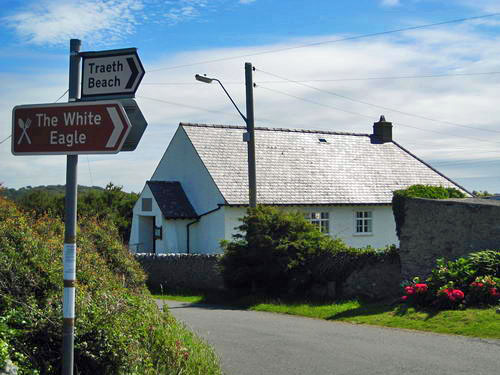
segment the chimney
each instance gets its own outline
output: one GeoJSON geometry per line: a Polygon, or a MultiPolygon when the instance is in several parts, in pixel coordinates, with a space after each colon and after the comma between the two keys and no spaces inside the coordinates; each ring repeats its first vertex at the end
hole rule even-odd
{"type": "Polygon", "coordinates": [[[381,115],[380,118],[379,122],[375,122],[373,126],[373,135],[378,141],[382,143],[391,142],[392,140],[392,123],[386,121],[384,115],[381,115]]]}

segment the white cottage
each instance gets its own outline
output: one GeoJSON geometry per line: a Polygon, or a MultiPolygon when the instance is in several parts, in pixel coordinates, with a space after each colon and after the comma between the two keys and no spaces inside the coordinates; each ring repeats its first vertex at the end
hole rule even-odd
{"type": "MultiPolygon", "coordinates": [[[[440,185],[465,190],[392,140],[392,124],[382,117],[374,126],[374,134],[359,134],[314,130],[255,128],[256,152],[257,200],[259,204],[275,205],[301,211],[326,234],[338,237],[354,247],[372,246],[377,247],[398,243],[391,205],[392,191],[416,184],[440,185]]],[[[243,140],[245,127],[181,123],[150,180],[146,184],[134,208],[130,244],[131,252],[180,253],[220,253],[219,242],[223,239],[230,239],[248,206],[248,180],[247,145],[243,140]]]]}

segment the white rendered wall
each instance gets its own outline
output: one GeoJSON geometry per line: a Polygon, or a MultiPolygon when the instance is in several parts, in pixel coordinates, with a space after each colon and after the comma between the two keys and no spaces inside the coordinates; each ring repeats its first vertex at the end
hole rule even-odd
{"type": "Polygon", "coordinates": [[[160,249],[160,253],[187,253],[187,234],[186,227],[188,223],[193,221],[193,219],[189,220],[181,220],[178,219],[174,220],[164,220],[163,229],[163,234],[164,248],[160,249]]]}
{"type": "Polygon", "coordinates": [[[179,181],[190,202],[198,215],[205,213],[218,207],[218,204],[225,203],[223,198],[203,163],[193,147],[191,142],[183,129],[179,127],[176,132],[150,180],[159,181],[179,181]]]}
{"type": "Polygon", "coordinates": [[[297,209],[304,213],[311,212],[329,212],[329,231],[331,236],[340,238],[347,244],[353,247],[363,247],[370,246],[378,248],[394,244],[399,246],[399,241],[396,234],[395,222],[391,206],[321,206],[299,207],[297,209]],[[372,234],[359,234],[355,233],[355,215],[357,211],[372,211],[372,234]]]}
{"type": "MultiPolygon", "coordinates": [[[[329,229],[331,237],[338,237],[352,247],[362,247],[371,246],[377,248],[393,244],[399,245],[399,241],[396,234],[395,226],[395,222],[391,206],[308,206],[306,207],[301,206],[297,207],[287,207],[286,210],[297,210],[305,213],[312,212],[329,212],[329,229]],[[355,233],[355,215],[357,211],[372,211],[372,234],[359,234],[355,233]]],[[[234,228],[242,224],[238,219],[242,217],[246,214],[246,208],[242,207],[232,207],[224,206],[224,239],[232,240],[232,235],[237,232],[234,228]]]]}
{"type": "Polygon", "coordinates": [[[226,206],[221,208],[207,215],[201,217],[199,222],[190,226],[190,253],[200,253],[204,254],[219,253],[221,252],[220,245],[220,241],[225,238],[225,228],[224,224],[225,216],[224,214],[226,206]]]}
{"type": "MultiPolygon", "coordinates": [[[[162,225],[164,231],[165,227],[163,224],[163,217],[161,211],[156,202],[149,187],[146,185],[134,206],[133,211],[133,215],[131,231],[131,235],[129,243],[129,250],[136,253],[137,244],[142,242],[141,238],[149,234],[141,232],[140,216],[154,217],[156,227],[162,225]],[[142,211],[142,198],[152,198],[152,211],[142,211]]],[[[156,248],[157,252],[161,252],[164,248],[164,243],[165,233],[163,233],[163,240],[156,240],[156,248]]],[[[139,251],[150,251],[153,249],[143,249],[139,246],[139,251]]]]}

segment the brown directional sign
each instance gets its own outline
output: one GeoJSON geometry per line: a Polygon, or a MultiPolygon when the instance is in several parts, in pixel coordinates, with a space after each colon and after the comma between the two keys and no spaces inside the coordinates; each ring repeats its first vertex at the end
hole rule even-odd
{"type": "Polygon", "coordinates": [[[81,102],[54,104],[23,105],[14,107],[12,119],[12,154],[17,155],[81,154],[117,153],[119,152],[131,128],[129,120],[121,103],[117,101],[100,101],[98,102],[81,102]]]}

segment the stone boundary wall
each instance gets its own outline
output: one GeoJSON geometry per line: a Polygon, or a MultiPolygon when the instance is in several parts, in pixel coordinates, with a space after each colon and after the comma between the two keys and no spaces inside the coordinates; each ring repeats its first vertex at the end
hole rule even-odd
{"type": "MultiPolygon", "coordinates": [[[[135,257],[148,275],[147,285],[154,292],[182,290],[208,291],[225,289],[218,265],[220,255],[176,254],[163,254],[159,255],[145,254],[136,254],[135,257]]],[[[354,272],[344,283],[344,297],[350,297],[361,296],[373,299],[380,299],[398,296],[400,294],[401,272],[399,257],[395,256],[389,259],[385,259],[378,263],[372,263],[367,265],[362,269],[354,272]]],[[[335,297],[335,282],[327,285],[315,285],[310,293],[317,297],[335,297]]]]}
{"type": "Polygon", "coordinates": [[[223,281],[218,268],[218,261],[221,255],[185,254],[162,254],[160,255],[135,253],[135,258],[142,266],[148,277],[147,284],[150,289],[155,292],[161,292],[162,290],[201,290],[205,291],[223,289],[223,281]]]}
{"type": "Polygon", "coordinates": [[[404,222],[401,228],[400,243],[401,270],[403,279],[411,279],[416,276],[426,277],[435,266],[437,257],[452,260],[465,256],[472,252],[488,249],[500,249],[500,201],[473,198],[437,200],[414,198],[404,198],[404,222]]]}

